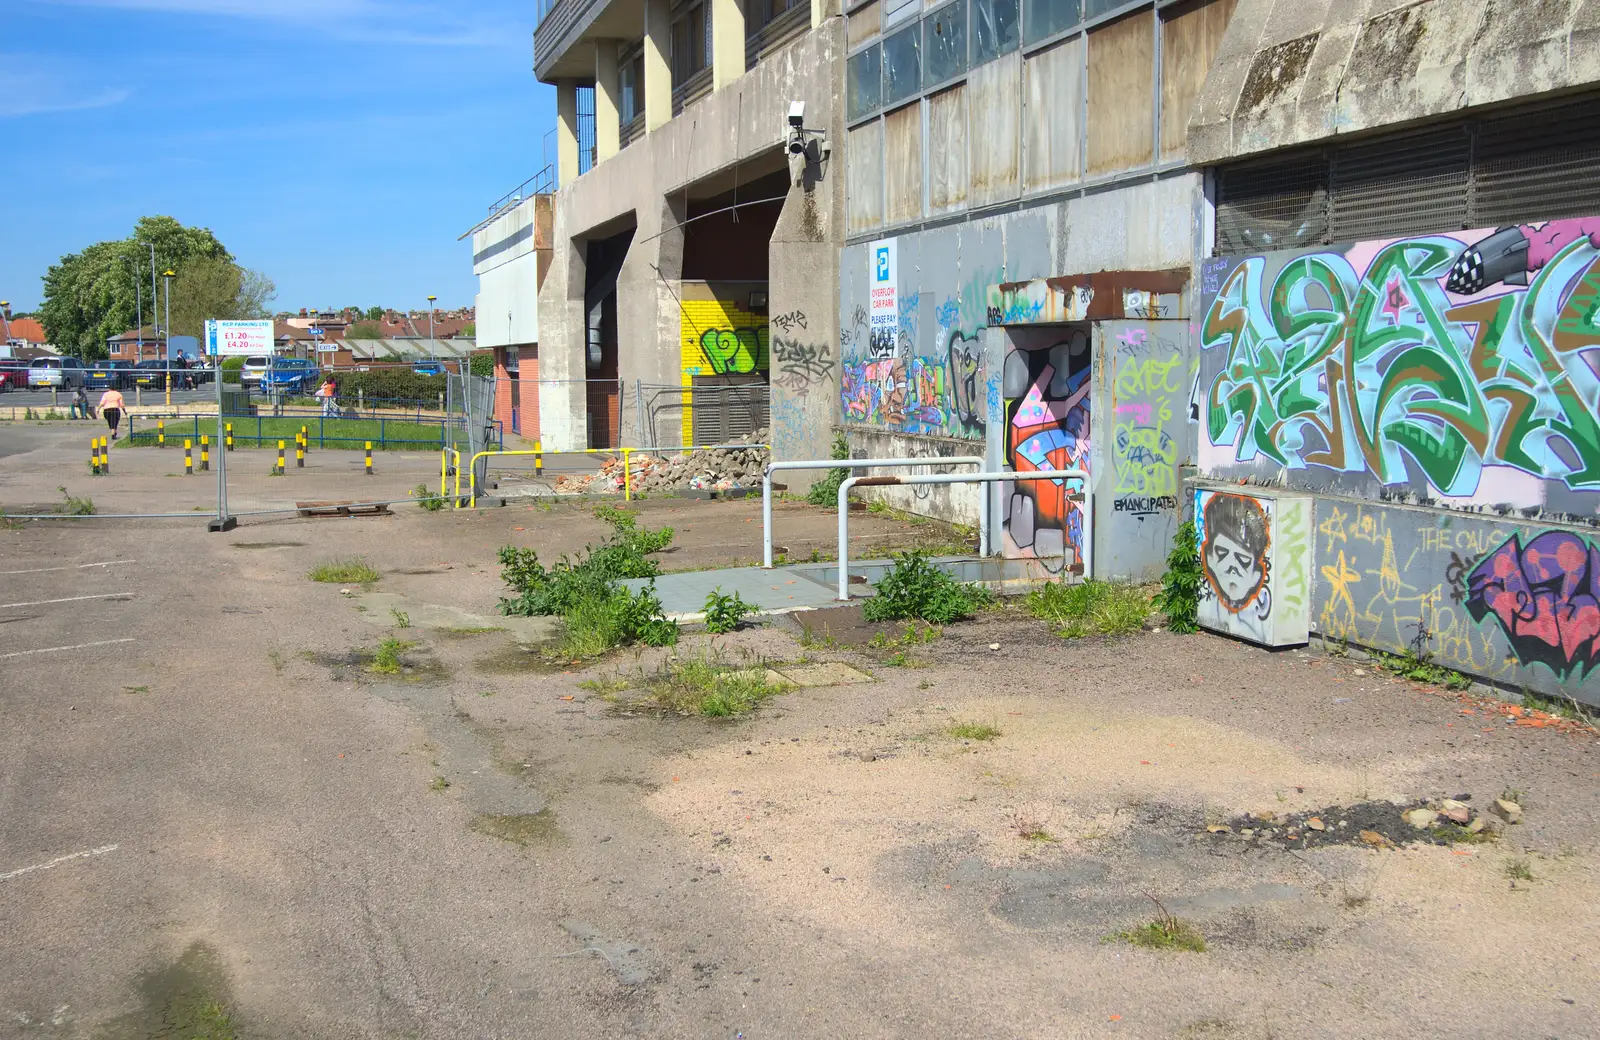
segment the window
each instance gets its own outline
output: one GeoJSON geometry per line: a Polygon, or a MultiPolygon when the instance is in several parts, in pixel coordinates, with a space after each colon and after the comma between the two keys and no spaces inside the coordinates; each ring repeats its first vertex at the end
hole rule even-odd
{"type": "Polygon", "coordinates": [[[678,85],[706,67],[708,63],[710,30],[709,9],[701,2],[688,7],[672,24],[672,57],[674,84],[678,85]]]}
{"type": "Polygon", "coordinates": [[[879,108],[882,87],[880,47],[875,45],[869,49],[851,57],[847,64],[848,83],[847,87],[848,119],[854,120],[879,108]]]}
{"type": "Polygon", "coordinates": [[[643,107],[643,53],[634,55],[623,63],[619,69],[619,112],[620,122],[625,125],[642,115],[643,107]]]}
{"type": "Polygon", "coordinates": [[[972,0],[972,12],[973,38],[971,64],[975,67],[1011,51],[1017,47],[1020,38],[1018,0],[972,0]]]}
{"type": "Polygon", "coordinates": [[[946,81],[965,72],[967,67],[967,31],[966,18],[967,0],[956,1],[925,17],[922,22],[923,32],[922,49],[924,56],[924,85],[929,86],[946,81]]]}
{"type": "Polygon", "coordinates": [[[1073,26],[1080,20],[1081,0],[1027,0],[1025,41],[1030,45],[1073,26]]]}
{"type": "Polygon", "coordinates": [[[884,72],[883,81],[883,104],[891,105],[914,96],[920,88],[920,26],[914,24],[888,38],[882,43],[884,72]]]}

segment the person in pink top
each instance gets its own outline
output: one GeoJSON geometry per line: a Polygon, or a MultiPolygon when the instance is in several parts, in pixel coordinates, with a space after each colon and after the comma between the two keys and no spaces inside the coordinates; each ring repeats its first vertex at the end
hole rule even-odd
{"type": "Polygon", "coordinates": [[[113,388],[105,391],[99,401],[99,407],[111,432],[111,439],[116,440],[118,436],[118,429],[121,417],[126,406],[123,396],[117,389],[113,388]]]}

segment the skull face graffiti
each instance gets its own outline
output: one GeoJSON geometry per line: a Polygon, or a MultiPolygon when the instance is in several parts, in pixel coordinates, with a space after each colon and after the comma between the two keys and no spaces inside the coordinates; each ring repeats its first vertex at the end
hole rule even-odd
{"type": "Polygon", "coordinates": [[[1260,504],[1252,498],[1227,494],[1213,494],[1204,505],[1204,541],[1201,548],[1204,569],[1210,586],[1226,610],[1237,614],[1257,599],[1266,584],[1268,573],[1267,553],[1269,538],[1267,517],[1260,504]]]}

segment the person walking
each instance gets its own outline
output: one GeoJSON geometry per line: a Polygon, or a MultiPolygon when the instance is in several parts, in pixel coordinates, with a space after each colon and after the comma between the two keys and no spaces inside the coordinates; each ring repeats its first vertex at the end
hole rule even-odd
{"type": "Polygon", "coordinates": [[[117,440],[119,435],[118,429],[121,417],[126,407],[123,396],[115,387],[105,391],[100,398],[99,407],[111,432],[111,440],[117,440]]]}
{"type": "Polygon", "coordinates": [[[337,385],[333,378],[329,376],[319,387],[314,395],[322,401],[322,416],[327,417],[337,417],[336,402],[337,385]]]}
{"type": "Polygon", "coordinates": [[[69,419],[82,418],[88,419],[92,418],[87,394],[84,386],[80,385],[75,390],[69,411],[69,419]]]}

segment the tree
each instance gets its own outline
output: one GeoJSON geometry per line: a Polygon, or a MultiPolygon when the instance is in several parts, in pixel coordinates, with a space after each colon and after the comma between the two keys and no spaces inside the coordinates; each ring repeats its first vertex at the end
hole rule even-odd
{"type": "Polygon", "coordinates": [[[364,316],[370,321],[375,322],[381,321],[384,315],[385,311],[384,307],[375,306],[367,309],[364,316]]]}
{"type": "MultiPolygon", "coordinates": [[[[154,246],[156,271],[172,269],[178,272],[172,287],[174,333],[198,335],[200,329],[191,323],[180,326],[177,319],[183,307],[180,286],[186,276],[199,277],[200,271],[189,272],[191,267],[231,268],[239,273],[228,312],[208,314],[202,317],[235,317],[242,308],[254,317],[275,292],[270,280],[237,267],[233,257],[208,229],[186,227],[170,216],[140,217],[129,239],[100,242],[63,257],[44,276],[44,299],[38,314],[52,341],[62,350],[90,361],[107,357],[107,339],[134,327],[137,313],[149,327],[165,314],[151,288],[149,244],[154,246]]],[[[205,278],[214,284],[218,279],[214,271],[205,278]]]]}
{"type": "Polygon", "coordinates": [[[461,328],[460,335],[466,338],[475,338],[476,334],[475,322],[468,322],[461,328]]]}
{"type": "Polygon", "coordinates": [[[380,326],[373,322],[368,321],[352,324],[346,331],[345,340],[374,340],[384,338],[380,326]]]}

